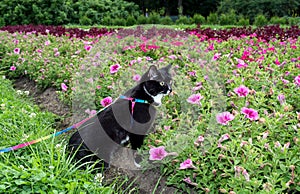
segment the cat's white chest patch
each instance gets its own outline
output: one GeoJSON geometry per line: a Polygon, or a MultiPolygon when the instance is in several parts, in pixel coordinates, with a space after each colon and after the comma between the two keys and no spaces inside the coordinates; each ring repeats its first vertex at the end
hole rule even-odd
{"type": "Polygon", "coordinates": [[[161,100],[162,102],[162,98],[166,95],[164,94],[159,94],[155,96],[153,96],[153,98],[154,102],[158,105],[156,106],[160,106],[162,104],[161,100]]]}

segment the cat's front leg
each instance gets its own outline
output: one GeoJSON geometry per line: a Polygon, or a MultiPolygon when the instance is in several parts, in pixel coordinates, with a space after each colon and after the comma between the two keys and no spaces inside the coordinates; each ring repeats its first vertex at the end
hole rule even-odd
{"type": "MultiPolygon", "coordinates": [[[[142,148],[140,147],[144,144],[143,143],[145,136],[143,135],[130,134],[130,139],[131,147],[133,150],[137,150],[137,149],[142,148]]],[[[133,154],[134,159],[134,163],[136,167],[140,168],[142,166],[139,164],[142,160],[141,156],[137,154],[137,152],[135,151],[134,156],[133,154]]]]}

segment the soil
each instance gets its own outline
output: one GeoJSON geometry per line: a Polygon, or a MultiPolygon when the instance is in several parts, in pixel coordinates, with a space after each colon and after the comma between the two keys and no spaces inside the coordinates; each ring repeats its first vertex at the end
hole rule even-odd
{"type": "MultiPolygon", "coordinates": [[[[113,181],[114,179],[123,175],[129,178],[129,179],[124,186],[123,184],[124,190],[128,189],[126,193],[131,193],[130,191],[134,189],[138,189],[138,194],[159,193],[169,194],[178,193],[183,193],[182,191],[178,191],[176,188],[172,187],[166,186],[166,177],[161,177],[160,169],[156,168],[144,171],[138,170],[130,170],[111,166],[104,174],[105,179],[104,182],[108,183],[113,181]],[[160,178],[158,185],[157,183],[160,178]],[[132,188],[127,189],[129,187],[128,186],[132,188]]],[[[51,112],[57,115],[62,119],[58,121],[57,125],[60,130],[72,125],[71,120],[71,109],[59,100],[57,93],[55,88],[49,88],[42,90],[32,81],[27,78],[21,77],[23,78],[16,79],[14,83],[15,90],[22,90],[30,92],[30,96],[33,100],[42,110],[51,112]]]]}

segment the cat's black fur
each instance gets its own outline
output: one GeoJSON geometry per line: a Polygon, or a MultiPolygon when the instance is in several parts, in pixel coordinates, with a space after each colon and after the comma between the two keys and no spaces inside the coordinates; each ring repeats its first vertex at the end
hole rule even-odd
{"type": "Polygon", "coordinates": [[[75,159],[79,160],[84,163],[96,161],[103,156],[105,161],[104,163],[97,163],[96,167],[100,168],[104,167],[105,168],[109,167],[110,160],[110,156],[114,151],[116,146],[113,144],[124,145],[131,144],[131,148],[135,150],[142,146],[145,136],[149,131],[153,124],[156,112],[155,106],[160,106],[162,97],[168,94],[172,91],[171,86],[171,77],[169,72],[171,65],[158,69],[153,64],[146,73],[141,78],[138,84],[134,87],[126,92],[124,96],[148,101],[150,103],[135,103],[132,116],[131,113],[132,102],[125,99],[119,98],[111,105],[83,124],[71,137],[69,141],[69,147],[72,153],[75,154],[75,159]],[[130,124],[122,124],[123,118],[125,121],[129,113],[131,119],[130,124]],[[114,143],[109,142],[107,138],[113,141],[114,143]],[[138,126],[134,124],[138,122],[138,126]]]}

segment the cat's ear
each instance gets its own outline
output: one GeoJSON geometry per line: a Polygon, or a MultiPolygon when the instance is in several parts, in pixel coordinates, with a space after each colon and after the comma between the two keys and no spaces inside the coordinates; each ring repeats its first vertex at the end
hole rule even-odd
{"type": "Polygon", "coordinates": [[[169,72],[172,66],[171,64],[168,65],[160,69],[160,71],[162,71],[169,74],[169,72]]]}
{"type": "Polygon", "coordinates": [[[159,71],[158,71],[156,66],[152,65],[151,65],[148,71],[148,77],[151,81],[152,80],[157,77],[159,76],[159,71]]]}

